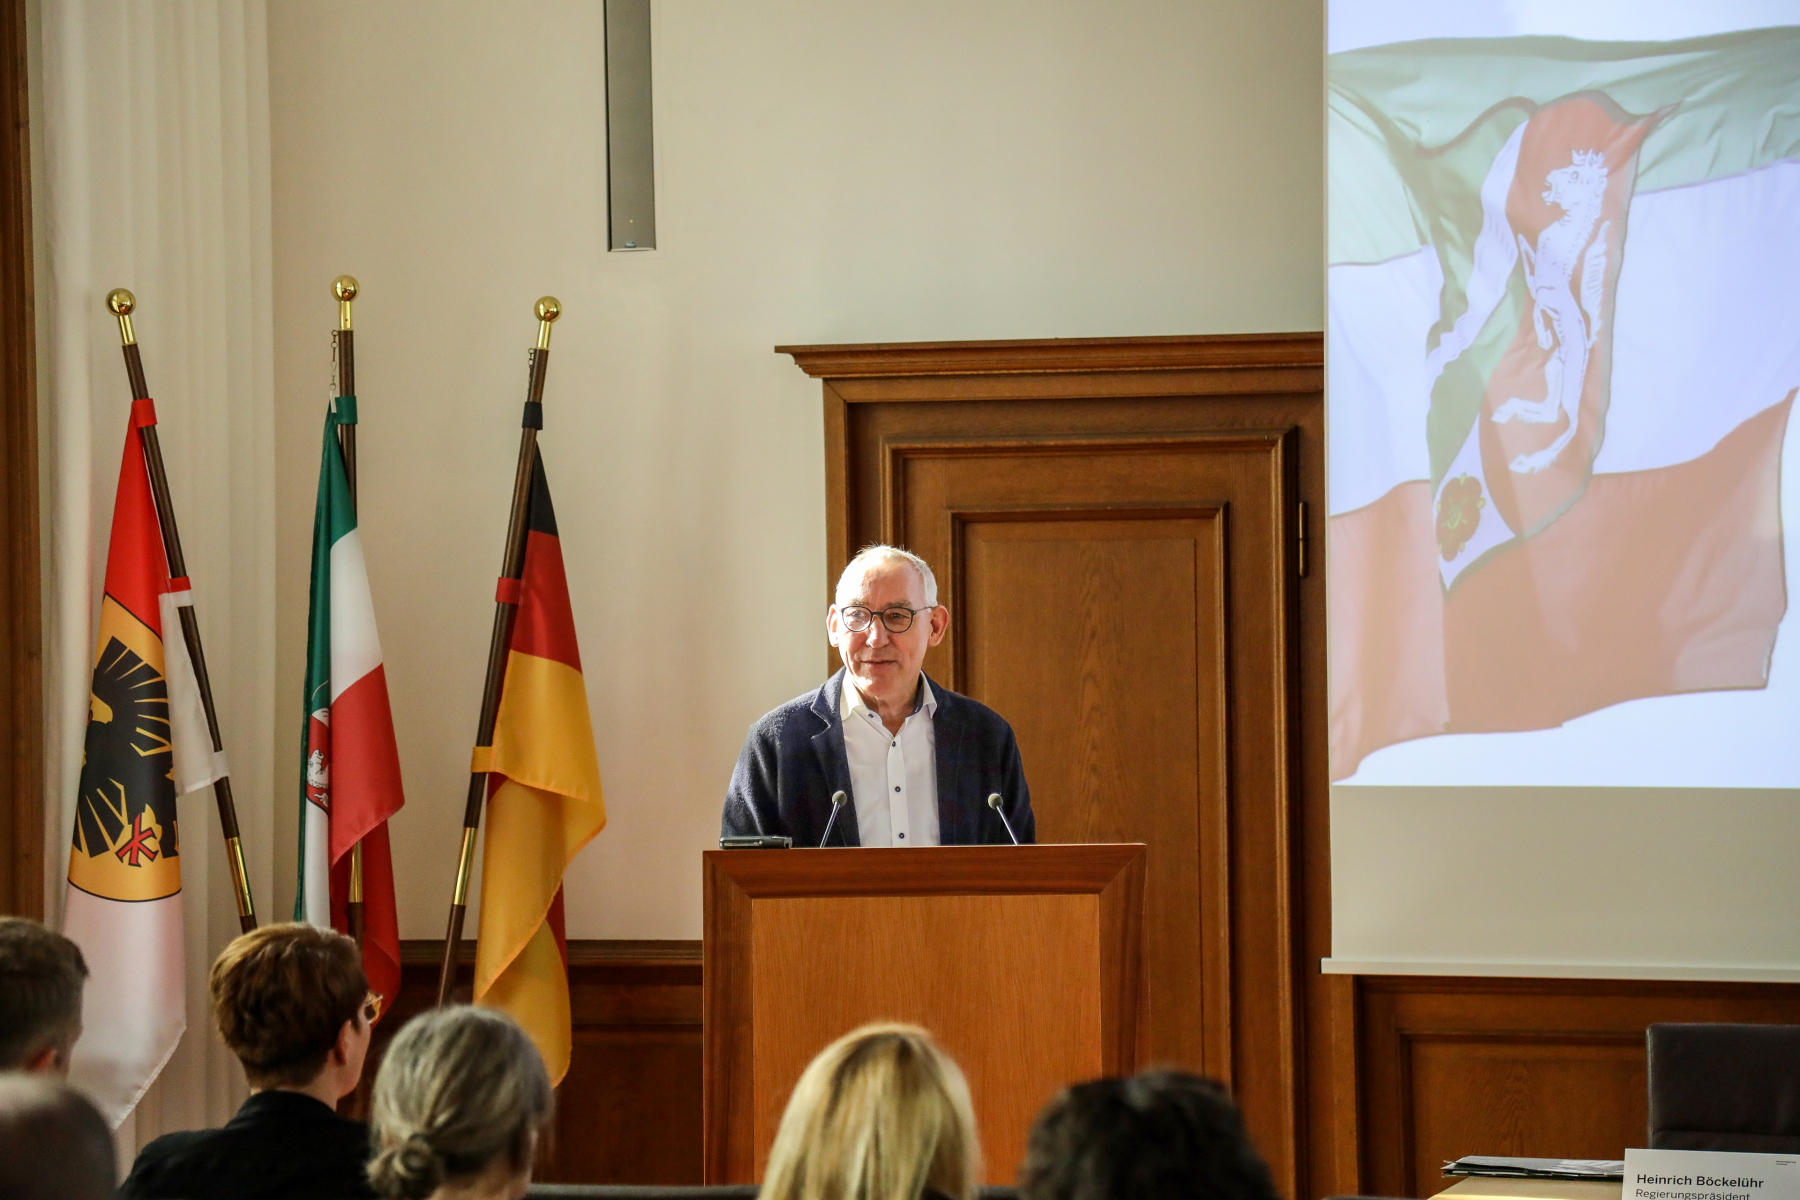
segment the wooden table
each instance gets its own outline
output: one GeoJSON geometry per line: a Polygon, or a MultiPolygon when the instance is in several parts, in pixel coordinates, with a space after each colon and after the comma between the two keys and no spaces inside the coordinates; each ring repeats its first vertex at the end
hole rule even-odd
{"type": "Polygon", "coordinates": [[[1509,1178],[1463,1177],[1435,1195],[1446,1200],[1622,1200],[1623,1182],[1598,1182],[1509,1178]]]}

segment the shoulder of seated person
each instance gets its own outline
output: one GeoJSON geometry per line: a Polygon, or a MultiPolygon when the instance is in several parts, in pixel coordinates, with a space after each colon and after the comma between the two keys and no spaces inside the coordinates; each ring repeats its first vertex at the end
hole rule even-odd
{"type": "Polygon", "coordinates": [[[140,1149],[125,1180],[121,1185],[118,1195],[125,1200],[141,1197],[156,1197],[162,1194],[155,1186],[167,1172],[167,1168],[185,1158],[189,1152],[206,1145],[219,1130],[218,1129],[174,1132],[157,1137],[140,1149]]]}
{"type": "Polygon", "coordinates": [[[251,1095],[240,1108],[237,1116],[254,1119],[265,1115],[280,1119],[290,1119],[295,1116],[318,1117],[328,1116],[338,1121],[351,1121],[351,1118],[342,1117],[334,1107],[306,1093],[287,1089],[270,1089],[251,1095]]]}
{"type": "Polygon", "coordinates": [[[295,1141],[291,1129],[278,1139],[271,1139],[267,1131],[222,1128],[166,1134],[145,1145],[117,1194],[120,1200],[192,1200],[193,1195],[242,1195],[237,1186],[253,1178],[266,1186],[258,1195],[321,1195],[320,1187],[351,1200],[374,1196],[361,1169],[369,1151],[365,1124],[338,1117],[328,1106],[320,1105],[349,1137],[334,1129],[327,1141],[295,1141]],[[335,1154],[336,1149],[352,1150],[348,1155],[335,1154]]]}
{"type": "Polygon", "coordinates": [[[303,1105],[283,1103],[266,1108],[246,1122],[238,1119],[224,1127],[167,1133],[146,1144],[138,1153],[129,1178],[152,1177],[167,1170],[179,1170],[207,1161],[217,1154],[236,1154],[267,1141],[273,1128],[278,1126],[284,1141],[291,1141],[300,1129],[310,1125],[316,1137],[326,1138],[326,1144],[343,1143],[366,1149],[368,1128],[364,1122],[340,1116],[333,1108],[309,1097],[300,1097],[308,1102],[303,1105]],[[297,1115],[321,1119],[296,1128],[293,1122],[297,1115]]]}
{"type": "Polygon", "coordinates": [[[143,1146],[139,1151],[134,1164],[134,1174],[137,1167],[161,1161],[189,1149],[202,1145],[222,1131],[216,1128],[174,1132],[161,1135],[143,1146]]]}

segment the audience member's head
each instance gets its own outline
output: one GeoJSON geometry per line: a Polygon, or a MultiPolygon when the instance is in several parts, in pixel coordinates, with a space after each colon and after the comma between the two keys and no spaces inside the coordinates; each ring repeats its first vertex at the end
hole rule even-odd
{"type": "Polygon", "coordinates": [[[900,1025],[871,1025],[850,1033],[823,1050],[802,1073],[780,1123],[760,1195],[762,1200],[917,1200],[928,1188],[949,1200],[972,1200],[980,1179],[979,1149],[968,1088],[960,1070],[923,1029],[900,1025]]]}
{"type": "Polygon", "coordinates": [[[1269,1170],[1250,1142],[1240,1114],[1226,1089],[1215,1081],[1160,1068],[1126,1079],[1106,1079],[1073,1086],[1060,1093],[1037,1118],[1030,1134],[1019,1188],[1026,1200],[1277,1200],[1269,1170]]]}
{"type": "Polygon", "coordinates": [[[330,930],[303,924],[278,924],[257,929],[233,940],[211,967],[210,990],[213,1015],[226,1046],[240,1059],[252,1090],[301,1090],[331,1104],[357,1087],[369,1041],[368,985],[354,941],[330,930]]]}
{"type": "Polygon", "coordinates": [[[392,1200],[424,1200],[428,1197],[466,1197],[470,1200],[515,1200],[526,1193],[539,1132],[551,1117],[553,1096],[543,1062],[528,1036],[505,1014],[489,1008],[458,1006],[429,1012],[413,1019],[396,1036],[383,1057],[374,1085],[371,1123],[375,1154],[367,1170],[375,1191],[392,1200]]]}
{"type": "Polygon", "coordinates": [[[0,1195],[12,1200],[105,1200],[113,1195],[116,1183],[115,1152],[110,1129],[93,1104],[65,1084],[39,1076],[16,1074],[0,1075],[0,1195]]]}
{"type": "Polygon", "coordinates": [[[66,1075],[71,1051],[81,1032],[82,990],[89,971],[76,943],[36,922],[19,917],[0,917],[0,1070],[18,1070],[66,1075]]]}

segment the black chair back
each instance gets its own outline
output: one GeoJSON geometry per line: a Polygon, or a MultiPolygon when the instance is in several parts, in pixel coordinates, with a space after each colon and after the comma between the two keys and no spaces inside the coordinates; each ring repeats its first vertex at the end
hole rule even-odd
{"type": "Polygon", "coordinates": [[[1800,1025],[1667,1023],[1648,1026],[1649,1148],[1764,1153],[1800,1153],[1800,1025]]]}

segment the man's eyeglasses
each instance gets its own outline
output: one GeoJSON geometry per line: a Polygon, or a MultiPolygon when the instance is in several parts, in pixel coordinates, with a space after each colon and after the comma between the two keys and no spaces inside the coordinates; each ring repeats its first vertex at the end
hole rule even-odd
{"type": "Polygon", "coordinates": [[[361,1009],[365,1024],[372,1025],[381,1014],[384,997],[379,993],[372,990],[367,993],[361,1009]]]}
{"type": "MultiPolygon", "coordinates": [[[[931,611],[931,606],[915,609],[904,606],[893,606],[879,612],[879,618],[888,632],[897,634],[906,632],[912,625],[917,614],[931,611]]],[[[876,614],[868,608],[860,606],[849,606],[838,609],[840,620],[848,631],[856,633],[864,632],[871,628],[876,614]]]]}

